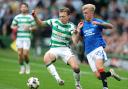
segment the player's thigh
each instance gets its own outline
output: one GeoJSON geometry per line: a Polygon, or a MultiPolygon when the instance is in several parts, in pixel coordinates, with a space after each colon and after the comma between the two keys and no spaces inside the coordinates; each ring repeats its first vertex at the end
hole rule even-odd
{"type": "Polygon", "coordinates": [[[92,55],[88,54],[87,57],[87,58],[89,65],[93,72],[96,72],[97,71],[97,67],[96,66],[94,57],[92,55]]]}
{"type": "Polygon", "coordinates": [[[28,56],[29,54],[29,49],[23,49],[23,54],[24,56],[28,56]]]}
{"type": "Polygon", "coordinates": [[[104,64],[103,59],[98,59],[95,61],[97,69],[99,69],[104,68],[104,64]]]}
{"type": "Polygon", "coordinates": [[[23,48],[18,48],[17,51],[18,51],[18,55],[21,56],[23,55],[23,48]]]}
{"type": "Polygon", "coordinates": [[[104,66],[104,61],[108,60],[107,59],[106,53],[104,52],[103,48],[99,48],[99,50],[97,50],[94,54],[95,61],[97,69],[103,68],[104,66]]]}
{"type": "Polygon", "coordinates": [[[56,55],[50,50],[46,52],[44,56],[44,62],[46,63],[50,63],[56,59],[56,55]]]}

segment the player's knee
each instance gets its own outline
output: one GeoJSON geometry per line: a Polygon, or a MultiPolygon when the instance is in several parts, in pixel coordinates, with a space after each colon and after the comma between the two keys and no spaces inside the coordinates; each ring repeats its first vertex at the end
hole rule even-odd
{"type": "Polygon", "coordinates": [[[79,66],[76,64],[70,64],[70,65],[74,71],[75,73],[79,73],[80,71],[79,66]]]}
{"type": "Polygon", "coordinates": [[[22,53],[18,53],[19,58],[22,58],[23,56],[23,54],[22,53]]]}
{"type": "Polygon", "coordinates": [[[43,60],[45,64],[49,64],[53,62],[51,60],[48,56],[44,56],[44,60],[43,60]]]}
{"type": "Polygon", "coordinates": [[[99,79],[100,79],[100,74],[97,70],[95,73],[94,71],[95,76],[99,79]]]}

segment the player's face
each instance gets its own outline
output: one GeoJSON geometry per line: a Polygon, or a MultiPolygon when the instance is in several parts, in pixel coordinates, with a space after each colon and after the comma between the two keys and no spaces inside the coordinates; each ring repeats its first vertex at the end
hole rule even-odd
{"type": "Polygon", "coordinates": [[[62,23],[65,24],[69,21],[70,15],[69,15],[65,12],[59,12],[59,18],[62,23]]]}
{"type": "Polygon", "coordinates": [[[20,7],[21,14],[22,13],[27,13],[28,11],[28,7],[25,5],[23,3],[20,7]]]}
{"type": "Polygon", "coordinates": [[[83,14],[86,20],[89,21],[93,18],[94,14],[93,12],[88,9],[84,9],[83,12],[83,14]]]}

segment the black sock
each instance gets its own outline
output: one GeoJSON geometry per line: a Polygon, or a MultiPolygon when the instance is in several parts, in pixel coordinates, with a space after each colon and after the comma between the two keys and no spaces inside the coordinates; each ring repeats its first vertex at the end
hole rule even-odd
{"type": "Polygon", "coordinates": [[[106,72],[106,77],[110,77],[111,75],[111,73],[110,72],[106,72]]]}
{"type": "Polygon", "coordinates": [[[29,63],[29,59],[25,60],[25,61],[27,65],[29,63]]]}
{"type": "Polygon", "coordinates": [[[103,84],[103,87],[108,87],[107,82],[106,73],[104,72],[100,72],[101,79],[103,84]]]}
{"type": "Polygon", "coordinates": [[[50,64],[46,64],[46,67],[50,66],[52,63],[48,63],[50,64]]]}

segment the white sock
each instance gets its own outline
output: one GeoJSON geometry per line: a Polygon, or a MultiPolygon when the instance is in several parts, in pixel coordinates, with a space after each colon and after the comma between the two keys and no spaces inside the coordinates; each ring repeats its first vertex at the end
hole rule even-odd
{"type": "Polygon", "coordinates": [[[21,69],[25,69],[25,66],[23,65],[20,66],[21,69]]]}
{"type": "Polygon", "coordinates": [[[76,85],[80,85],[80,73],[74,73],[76,72],[73,73],[76,85]]]}
{"type": "Polygon", "coordinates": [[[30,65],[28,64],[26,64],[26,69],[30,69],[30,65]]]}
{"type": "Polygon", "coordinates": [[[47,68],[48,70],[51,74],[57,81],[62,79],[60,77],[58,74],[54,65],[52,64],[50,64],[47,68]]]}

